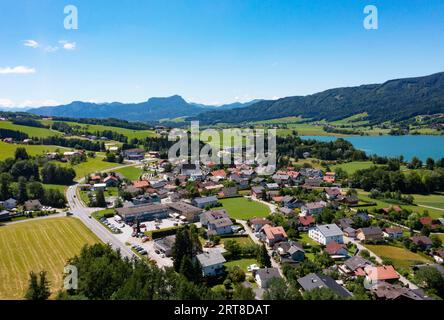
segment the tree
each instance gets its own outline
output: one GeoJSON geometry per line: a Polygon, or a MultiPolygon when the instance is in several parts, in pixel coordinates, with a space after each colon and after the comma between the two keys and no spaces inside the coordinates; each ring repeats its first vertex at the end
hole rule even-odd
{"type": "Polygon", "coordinates": [[[429,238],[432,240],[433,247],[436,248],[440,248],[442,245],[442,241],[437,235],[433,235],[429,238]]]}
{"type": "Polygon", "coordinates": [[[6,200],[10,198],[11,196],[10,185],[13,179],[11,175],[9,173],[5,172],[0,174],[0,200],[6,200]]]}
{"type": "Polygon", "coordinates": [[[106,207],[106,202],[103,189],[100,188],[96,190],[95,196],[96,194],[95,206],[100,207],[106,207]]]}
{"type": "Polygon", "coordinates": [[[18,203],[22,204],[29,199],[28,198],[26,183],[26,179],[23,177],[19,177],[18,181],[17,194],[17,199],[18,203]]]}
{"type": "Polygon", "coordinates": [[[228,278],[234,283],[240,283],[244,281],[245,281],[246,276],[244,271],[238,266],[234,266],[230,268],[228,272],[228,278]]]}
{"type": "Polygon", "coordinates": [[[232,259],[234,259],[238,258],[241,253],[241,247],[237,241],[233,240],[228,240],[224,242],[224,247],[230,254],[232,259]]]}
{"type": "Polygon", "coordinates": [[[426,168],[429,170],[433,170],[435,166],[435,162],[434,159],[433,159],[429,157],[428,159],[427,157],[426,164],[426,168]]]}
{"type": "Polygon", "coordinates": [[[40,275],[39,281],[37,275],[31,271],[30,274],[28,289],[24,297],[29,300],[44,300],[48,299],[51,293],[50,290],[50,284],[48,280],[47,281],[47,276],[46,271],[41,271],[39,275],[40,275]]]}
{"type": "Polygon", "coordinates": [[[444,278],[442,274],[435,268],[431,267],[423,267],[416,271],[415,275],[415,279],[417,283],[426,288],[430,290],[439,296],[444,297],[444,278]]]}
{"type": "Polygon", "coordinates": [[[247,287],[242,285],[243,284],[237,284],[234,289],[232,297],[233,300],[253,300],[255,299],[255,295],[251,287],[247,287]]]}
{"type": "Polygon", "coordinates": [[[258,261],[261,268],[267,267],[271,267],[271,260],[267,250],[264,243],[262,245],[258,251],[257,258],[258,261]]]}
{"type": "Polygon", "coordinates": [[[36,181],[34,181],[28,183],[28,195],[30,199],[41,199],[44,197],[44,193],[45,191],[41,183],[36,181]]]}
{"type": "Polygon", "coordinates": [[[188,226],[178,229],[176,233],[176,237],[172,252],[173,265],[176,272],[180,272],[180,269],[182,265],[182,261],[184,257],[188,257],[192,261],[194,256],[198,253],[202,251],[201,244],[199,240],[197,228],[194,225],[188,226]]]}
{"type": "Polygon", "coordinates": [[[268,288],[264,294],[264,300],[301,300],[302,297],[297,288],[289,284],[287,284],[283,278],[273,278],[268,283],[268,288]]]}
{"type": "Polygon", "coordinates": [[[344,299],[329,288],[316,288],[309,291],[305,291],[303,294],[303,299],[306,300],[340,300],[344,299]]]}
{"type": "Polygon", "coordinates": [[[21,147],[17,148],[16,147],[15,154],[15,160],[28,160],[29,158],[29,156],[25,148],[21,147]]]}

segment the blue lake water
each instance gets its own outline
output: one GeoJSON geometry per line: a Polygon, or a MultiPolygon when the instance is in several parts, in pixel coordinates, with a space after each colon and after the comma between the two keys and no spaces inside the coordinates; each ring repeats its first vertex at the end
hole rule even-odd
{"type": "Polygon", "coordinates": [[[312,139],[329,142],[337,139],[342,138],[352,143],[355,148],[365,151],[369,155],[376,154],[380,156],[395,157],[402,155],[405,160],[411,160],[414,155],[423,161],[430,157],[436,160],[444,157],[444,136],[430,135],[407,135],[405,136],[350,136],[346,137],[324,136],[300,136],[304,139],[312,139]]]}

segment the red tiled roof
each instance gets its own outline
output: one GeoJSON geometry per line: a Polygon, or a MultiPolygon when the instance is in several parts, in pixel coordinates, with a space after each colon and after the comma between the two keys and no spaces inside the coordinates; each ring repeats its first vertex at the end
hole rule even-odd
{"type": "Polygon", "coordinates": [[[133,181],[133,186],[137,188],[146,188],[150,186],[148,185],[150,185],[148,181],[144,180],[140,180],[136,181],[133,181]]]}
{"type": "Polygon", "coordinates": [[[370,266],[365,267],[364,271],[369,279],[372,280],[378,281],[383,280],[390,280],[399,279],[399,276],[393,266],[389,265],[387,266],[380,266],[376,267],[370,266]]]}
{"type": "Polygon", "coordinates": [[[336,241],[333,241],[329,243],[326,245],[325,251],[329,254],[332,255],[336,254],[339,250],[344,248],[346,247],[342,244],[337,243],[336,241]]]}
{"type": "Polygon", "coordinates": [[[419,219],[420,223],[423,225],[430,225],[428,226],[432,225],[433,221],[433,218],[431,217],[423,217],[419,219]]]}
{"type": "Polygon", "coordinates": [[[215,176],[226,177],[226,173],[225,171],[221,169],[222,170],[216,170],[212,172],[211,171],[212,176],[215,176]]]}
{"type": "Polygon", "coordinates": [[[307,226],[315,222],[315,218],[312,216],[306,215],[308,216],[299,216],[299,219],[298,217],[300,224],[302,224],[303,226],[307,226]]]}
{"type": "Polygon", "coordinates": [[[261,229],[265,232],[267,239],[272,240],[274,240],[276,237],[281,236],[286,238],[287,236],[285,231],[282,226],[272,227],[267,224],[261,229]]]}

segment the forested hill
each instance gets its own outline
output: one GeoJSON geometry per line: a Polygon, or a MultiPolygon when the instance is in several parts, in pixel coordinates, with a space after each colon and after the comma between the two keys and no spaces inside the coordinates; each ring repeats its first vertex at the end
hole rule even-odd
{"type": "Polygon", "coordinates": [[[209,124],[222,123],[236,123],[272,119],[291,116],[300,116],[317,120],[323,119],[332,121],[342,119],[357,114],[366,112],[371,123],[380,123],[388,120],[397,121],[410,118],[415,115],[444,113],[444,71],[429,76],[391,80],[381,84],[362,85],[357,87],[349,87],[332,89],[311,95],[288,97],[276,100],[264,100],[234,111],[207,111],[193,118],[209,124]]]}

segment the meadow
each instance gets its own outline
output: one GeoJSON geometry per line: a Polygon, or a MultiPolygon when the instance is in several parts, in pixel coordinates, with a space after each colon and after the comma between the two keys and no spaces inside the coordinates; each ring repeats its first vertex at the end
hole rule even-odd
{"type": "Polygon", "coordinates": [[[259,202],[255,201],[242,197],[237,197],[235,198],[231,198],[219,200],[223,207],[228,213],[231,218],[236,219],[247,220],[254,217],[264,217],[268,216],[270,212],[269,207],[259,202]]]}
{"type": "Polygon", "coordinates": [[[423,263],[431,262],[431,260],[421,255],[412,252],[404,248],[386,245],[366,245],[367,248],[383,259],[389,259],[393,264],[396,269],[402,269],[407,270],[413,265],[423,263]]]}
{"type": "Polygon", "coordinates": [[[0,276],[0,299],[23,299],[27,288],[30,271],[39,272],[43,270],[47,271],[52,293],[56,293],[62,286],[63,280],[63,269],[68,259],[79,253],[83,245],[98,243],[99,239],[83,225],[81,221],[74,218],[47,218],[39,220],[22,222],[0,227],[0,276]]]}
{"type": "Polygon", "coordinates": [[[48,152],[54,152],[57,150],[64,150],[66,151],[71,150],[63,147],[58,146],[40,145],[31,145],[11,144],[0,141],[0,160],[3,160],[7,158],[14,157],[15,151],[18,147],[24,147],[27,151],[29,155],[33,156],[42,155],[48,152]]]}
{"type": "Polygon", "coordinates": [[[62,134],[61,132],[55,131],[45,128],[31,127],[33,126],[16,125],[9,121],[0,121],[0,128],[18,131],[28,134],[30,138],[35,137],[39,138],[44,137],[57,136],[62,134]]]}
{"type": "Polygon", "coordinates": [[[376,164],[370,161],[353,161],[351,162],[350,162],[339,164],[334,165],[331,167],[333,171],[337,170],[337,168],[341,168],[342,169],[350,175],[351,175],[357,171],[363,169],[367,169],[376,164]]]}
{"type": "Polygon", "coordinates": [[[138,180],[142,173],[143,173],[143,169],[139,167],[126,167],[124,168],[123,168],[116,170],[116,172],[121,174],[128,179],[134,181],[134,180],[138,180]]]}

